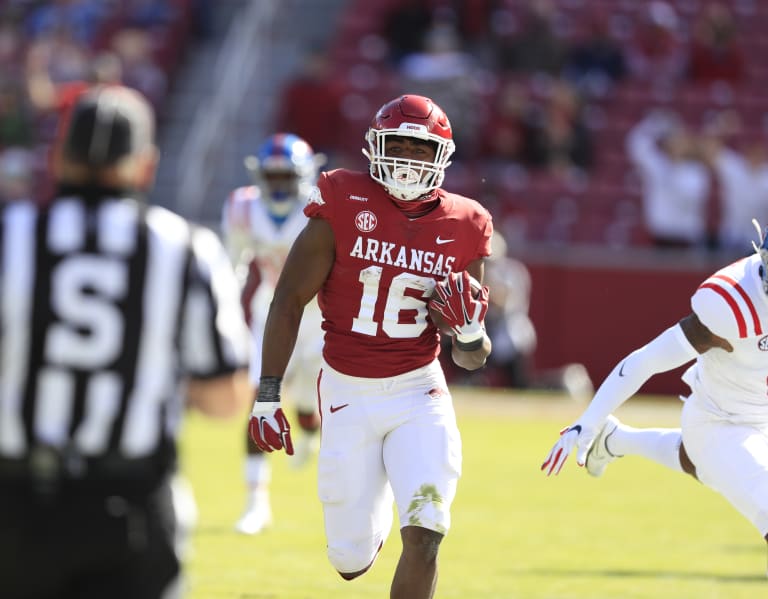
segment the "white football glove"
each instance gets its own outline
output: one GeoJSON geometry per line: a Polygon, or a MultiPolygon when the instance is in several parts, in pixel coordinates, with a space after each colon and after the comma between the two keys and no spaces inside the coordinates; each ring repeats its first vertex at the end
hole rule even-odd
{"type": "Polygon", "coordinates": [[[249,434],[258,448],[265,452],[271,453],[272,451],[284,449],[288,455],[293,455],[294,451],[290,431],[290,425],[281,407],[280,396],[281,377],[263,376],[260,380],[257,400],[254,404],[249,421],[249,434]]]}
{"type": "Polygon", "coordinates": [[[576,460],[579,467],[584,466],[587,454],[600,428],[578,423],[572,425],[561,430],[559,438],[552,448],[541,466],[541,470],[549,476],[553,474],[558,475],[569,455],[576,449],[576,460]]]}
{"type": "Polygon", "coordinates": [[[249,433],[253,441],[262,451],[267,452],[284,449],[288,455],[293,455],[294,451],[290,431],[290,425],[282,410],[280,402],[265,402],[255,401],[249,421],[249,433]]]}

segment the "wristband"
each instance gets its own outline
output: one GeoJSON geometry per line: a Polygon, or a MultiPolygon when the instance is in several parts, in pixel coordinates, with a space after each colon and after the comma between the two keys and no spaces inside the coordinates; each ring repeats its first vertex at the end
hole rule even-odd
{"type": "Polygon", "coordinates": [[[257,400],[257,402],[279,402],[282,377],[274,376],[261,376],[259,384],[259,390],[257,400]]]}

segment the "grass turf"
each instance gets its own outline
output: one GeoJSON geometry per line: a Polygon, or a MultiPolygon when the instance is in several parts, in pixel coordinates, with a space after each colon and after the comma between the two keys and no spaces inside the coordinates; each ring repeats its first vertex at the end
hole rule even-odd
{"type": "MultiPolygon", "coordinates": [[[[547,478],[538,469],[560,429],[577,417],[582,407],[568,399],[544,394],[459,388],[454,389],[464,447],[464,471],[452,512],[453,526],[442,546],[439,560],[440,576],[436,597],[462,599],[747,599],[766,594],[766,547],[758,532],[717,494],[690,478],[632,456],[611,465],[600,480],[592,478],[570,461],[558,477],[547,478]]],[[[200,515],[187,564],[190,599],[357,599],[389,597],[389,584],[399,553],[399,536],[395,528],[371,572],[353,582],[345,582],[335,573],[325,556],[321,507],[316,497],[314,467],[293,471],[283,454],[273,456],[272,504],[275,521],[273,527],[256,537],[239,536],[232,528],[243,506],[242,455],[245,419],[219,424],[190,414],[184,431],[182,449],[184,469],[194,488],[200,515]]],[[[674,399],[634,398],[616,413],[628,423],[639,426],[677,426],[680,403],[674,399]]]]}

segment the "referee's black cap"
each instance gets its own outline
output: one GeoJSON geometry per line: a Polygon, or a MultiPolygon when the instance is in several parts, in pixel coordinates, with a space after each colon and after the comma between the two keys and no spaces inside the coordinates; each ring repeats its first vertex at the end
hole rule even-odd
{"type": "Polygon", "coordinates": [[[152,106],[138,91],[119,85],[104,85],[91,88],[80,95],[73,106],[65,131],[62,151],[66,160],[97,168],[113,166],[121,160],[154,144],[154,116],[152,106]]]}

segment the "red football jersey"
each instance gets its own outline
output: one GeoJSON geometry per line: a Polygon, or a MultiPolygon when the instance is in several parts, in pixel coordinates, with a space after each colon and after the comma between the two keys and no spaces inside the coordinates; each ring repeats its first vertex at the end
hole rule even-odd
{"type": "Polygon", "coordinates": [[[325,219],[334,231],[336,252],[333,268],[318,295],[325,334],[324,358],[334,369],[352,376],[375,378],[394,376],[426,365],[438,355],[440,347],[437,329],[428,317],[426,305],[436,283],[452,271],[463,271],[473,260],[490,255],[492,224],[490,213],[475,200],[438,190],[440,205],[427,215],[411,220],[392,201],[381,186],[364,173],[340,169],[320,174],[318,184],[304,210],[308,217],[325,219]]]}

